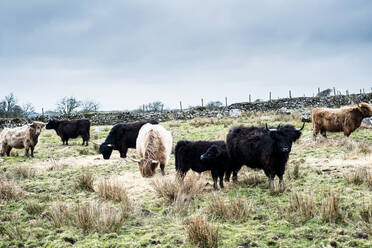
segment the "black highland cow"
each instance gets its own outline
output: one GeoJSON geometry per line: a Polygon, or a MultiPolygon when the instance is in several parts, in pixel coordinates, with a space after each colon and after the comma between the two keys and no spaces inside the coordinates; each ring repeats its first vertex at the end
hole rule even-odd
{"type": "Polygon", "coordinates": [[[220,178],[220,187],[223,188],[223,177],[230,165],[230,160],[227,152],[226,145],[224,141],[178,141],[175,150],[175,163],[176,169],[178,174],[182,180],[186,174],[190,169],[194,171],[199,173],[210,170],[211,172],[214,183],[213,187],[217,191],[217,179],[220,178]]]}
{"type": "Polygon", "coordinates": [[[140,129],[144,124],[149,123],[154,124],[158,124],[158,122],[154,120],[148,121],[140,121],[128,123],[120,123],[113,126],[108,135],[104,143],[101,144],[99,148],[100,153],[102,154],[104,159],[109,159],[113,150],[119,150],[121,158],[126,158],[128,148],[136,148],[136,140],[140,129]]]}
{"type": "Polygon", "coordinates": [[[233,180],[237,181],[237,174],[243,165],[256,169],[263,169],[270,182],[270,188],[273,188],[274,179],[275,175],[279,177],[280,187],[284,190],[284,184],[283,177],[286,165],[291,151],[292,143],[299,139],[301,135],[301,130],[304,128],[305,122],[300,130],[291,125],[280,125],[276,128],[260,127],[248,127],[242,126],[231,128],[227,136],[227,149],[233,164],[232,169],[226,172],[225,180],[230,181],[231,170],[233,173],[233,180]]]}
{"type": "Polygon", "coordinates": [[[47,123],[46,128],[47,129],[54,129],[56,132],[58,136],[60,136],[63,143],[64,144],[68,145],[68,140],[71,138],[76,138],[80,135],[82,137],[83,141],[82,145],[84,145],[88,146],[88,142],[90,138],[90,121],[87,119],[78,119],[76,120],[51,120],[47,123]]]}

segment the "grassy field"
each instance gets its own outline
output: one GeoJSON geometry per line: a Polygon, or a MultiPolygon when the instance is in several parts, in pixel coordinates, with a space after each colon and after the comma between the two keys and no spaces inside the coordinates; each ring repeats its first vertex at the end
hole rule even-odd
{"type": "MultiPolygon", "coordinates": [[[[35,158],[25,159],[23,150],[14,150],[11,157],[3,157],[0,166],[0,247],[196,247],[372,247],[372,128],[363,127],[354,132],[349,139],[339,134],[330,134],[328,140],[319,137],[317,141],[313,141],[311,124],[307,124],[299,141],[295,143],[285,173],[286,190],[281,193],[278,188],[270,192],[268,181],[262,171],[254,171],[245,167],[239,173],[239,183],[226,183],[225,189],[215,192],[212,188],[212,181],[209,173],[203,173],[200,178],[196,173],[189,172],[183,186],[175,181],[174,154],[166,168],[166,176],[162,177],[159,168],[154,178],[141,178],[137,164],[128,159],[121,159],[115,150],[110,160],[103,160],[91,144],[87,147],[81,147],[81,138],[70,141],[70,146],[64,146],[54,131],[43,130],[35,151],[35,158]]],[[[160,123],[172,132],[175,142],[182,139],[195,140],[207,140],[224,139],[230,127],[241,124],[254,125],[290,123],[300,127],[299,114],[288,116],[272,114],[248,114],[238,118],[209,119],[199,118],[188,121],[173,121],[160,123]]],[[[93,126],[91,130],[91,141],[100,142],[105,138],[111,127],[93,126]]],[[[135,157],[135,150],[131,149],[128,156],[135,157]]]]}

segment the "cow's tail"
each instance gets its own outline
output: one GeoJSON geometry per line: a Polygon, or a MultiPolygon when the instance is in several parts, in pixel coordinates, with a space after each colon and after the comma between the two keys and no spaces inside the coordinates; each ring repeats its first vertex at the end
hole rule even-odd
{"type": "Polygon", "coordinates": [[[188,143],[188,141],[186,141],[180,140],[182,141],[178,141],[175,148],[175,168],[178,173],[180,166],[180,151],[182,148],[183,147],[187,145],[188,143]]]}

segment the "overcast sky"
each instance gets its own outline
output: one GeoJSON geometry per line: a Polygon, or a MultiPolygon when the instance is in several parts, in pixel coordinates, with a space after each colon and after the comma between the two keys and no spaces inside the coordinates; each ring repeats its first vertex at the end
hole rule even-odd
{"type": "Polygon", "coordinates": [[[226,95],[231,102],[249,101],[247,97],[267,99],[271,90],[273,98],[287,96],[290,88],[294,96],[312,95],[319,88],[335,87],[343,91],[357,92],[361,88],[372,90],[372,1],[366,0],[250,0],[203,1],[179,0],[118,1],[72,0],[0,0],[0,98],[13,91],[21,103],[32,102],[38,111],[55,108],[56,102],[64,96],[74,96],[80,99],[92,99],[100,103],[102,110],[114,110],[133,109],[144,103],[158,100],[175,109],[181,100],[184,106],[201,104],[199,99],[224,101],[226,95]]]}

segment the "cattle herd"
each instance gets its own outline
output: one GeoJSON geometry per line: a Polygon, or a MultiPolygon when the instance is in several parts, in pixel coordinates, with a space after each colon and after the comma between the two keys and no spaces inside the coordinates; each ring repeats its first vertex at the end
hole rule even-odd
{"type": "MultiPolygon", "coordinates": [[[[251,168],[263,170],[269,180],[270,189],[274,186],[273,179],[278,175],[280,188],[285,188],[283,177],[285,169],[293,143],[300,138],[305,122],[299,130],[292,125],[287,124],[274,127],[262,126],[258,127],[252,126],[248,127],[243,125],[230,128],[226,140],[208,141],[192,141],[182,140],[177,142],[175,148],[175,167],[178,179],[182,180],[190,169],[199,173],[210,170],[214,183],[214,189],[217,189],[218,178],[220,187],[224,187],[223,180],[229,181],[232,172],[232,179],[236,182],[239,170],[245,165],[251,168]]],[[[118,150],[121,158],[126,158],[128,148],[135,148],[140,158],[131,160],[138,162],[140,172],[143,177],[150,177],[154,175],[156,168],[160,165],[161,174],[165,175],[164,169],[169,161],[173,143],[171,133],[154,120],[115,124],[110,131],[106,139],[98,148],[104,159],[109,159],[114,149],[118,150]]],[[[90,138],[90,121],[86,119],[79,120],[50,120],[46,125],[41,122],[36,122],[17,128],[5,128],[0,135],[0,156],[9,155],[12,148],[25,149],[25,156],[29,157],[29,149],[33,158],[34,149],[38,142],[38,138],[44,126],[48,129],[54,129],[64,145],[68,145],[68,139],[82,137],[83,141],[82,145],[87,145],[90,138]]],[[[326,138],[326,132],[343,132],[347,137],[360,126],[363,118],[372,117],[372,106],[366,103],[362,103],[352,107],[337,109],[317,108],[312,111],[313,134],[314,140],[319,132],[326,138]]]]}

